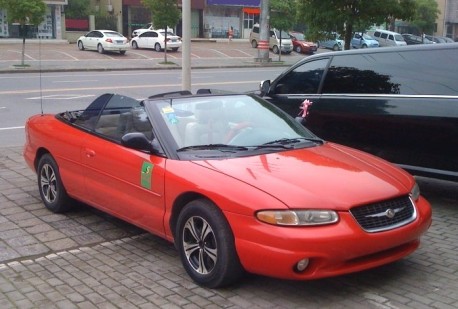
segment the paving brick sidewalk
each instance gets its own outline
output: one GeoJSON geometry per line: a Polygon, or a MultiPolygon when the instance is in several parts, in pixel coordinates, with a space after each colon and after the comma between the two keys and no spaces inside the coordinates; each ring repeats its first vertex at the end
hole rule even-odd
{"type": "Polygon", "coordinates": [[[182,267],[173,245],[126,223],[83,205],[79,209],[64,215],[53,214],[45,209],[39,198],[35,174],[29,170],[22,158],[21,147],[0,148],[0,308],[234,308],[443,308],[458,308],[458,194],[458,185],[429,179],[419,179],[423,192],[433,202],[434,214],[434,224],[424,238],[420,249],[404,260],[369,271],[335,278],[305,282],[286,281],[256,276],[248,276],[237,285],[226,289],[212,290],[197,286],[189,278],[182,267]]]}

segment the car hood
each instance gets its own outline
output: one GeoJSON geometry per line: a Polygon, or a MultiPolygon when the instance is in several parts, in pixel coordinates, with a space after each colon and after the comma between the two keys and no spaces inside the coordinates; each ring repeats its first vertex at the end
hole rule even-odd
{"type": "Polygon", "coordinates": [[[290,208],[302,208],[307,207],[346,210],[356,205],[360,205],[408,194],[414,183],[413,177],[399,168],[383,160],[362,152],[344,146],[328,143],[318,147],[224,160],[195,161],[195,163],[230,176],[259,189],[271,195],[281,201],[290,208]]]}

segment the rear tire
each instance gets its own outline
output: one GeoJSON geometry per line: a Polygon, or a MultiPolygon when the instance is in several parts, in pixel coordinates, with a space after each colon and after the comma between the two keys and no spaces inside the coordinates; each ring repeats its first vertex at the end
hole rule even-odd
{"type": "Polygon", "coordinates": [[[39,191],[41,198],[47,209],[55,213],[61,213],[67,211],[71,208],[71,199],[68,195],[63,185],[57,164],[53,157],[49,154],[44,154],[40,159],[38,165],[37,172],[39,191]]]}
{"type": "Polygon", "coordinates": [[[98,44],[97,49],[97,51],[101,54],[103,54],[105,51],[102,45],[103,44],[98,44]]]}
{"type": "Polygon", "coordinates": [[[275,45],[275,47],[274,45],[272,50],[274,54],[279,54],[280,51],[279,50],[278,46],[275,45]]]}
{"type": "Polygon", "coordinates": [[[256,40],[252,40],[251,43],[252,48],[257,48],[258,44],[256,40]]]}
{"type": "Polygon", "coordinates": [[[175,240],[180,256],[183,265],[188,274],[197,284],[210,288],[218,288],[232,284],[238,280],[243,274],[243,270],[236,252],[234,237],[227,221],[220,209],[210,201],[205,199],[199,199],[190,202],[183,209],[178,218],[175,236],[175,240]]]}
{"type": "Polygon", "coordinates": [[[339,49],[338,43],[337,45],[336,43],[333,47],[333,51],[338,51],[339,49]]]}
{"type": "Polygon", "coordinates": [[[120,53],[121,55],[125,55],[126,53],[126,51],[125,50],[121,50],[120,53]]]}
{"type": "Polygon", "coordinates": [[[155,46],[155,51],[160,52],[162,49],[159,43],[156,43],[155,46]]]}

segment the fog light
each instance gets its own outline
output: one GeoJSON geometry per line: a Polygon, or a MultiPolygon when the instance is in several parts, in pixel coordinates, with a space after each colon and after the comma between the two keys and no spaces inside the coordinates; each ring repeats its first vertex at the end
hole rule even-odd
{"type": "Polygon", "coordinates": [[[303,259],[299,261],[296,265],[296,271],[301,272],[305,270],[309,264],[309,259],[303,259]]]}

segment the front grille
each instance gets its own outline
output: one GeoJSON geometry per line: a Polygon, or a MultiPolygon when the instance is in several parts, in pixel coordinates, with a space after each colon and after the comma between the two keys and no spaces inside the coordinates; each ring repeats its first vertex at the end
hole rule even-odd
{"type": "Polygon", "coordinates": [[[388,200],[366,205],[356,207],[351,209],[350,212],[363,229],[368,232],[377,232],[396,228],[415,220],[416,216],[416,210],[409,196],[404,196],[399,198],[388,200]]]}

